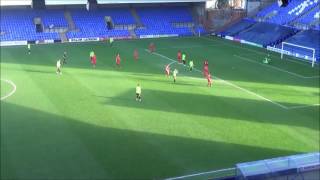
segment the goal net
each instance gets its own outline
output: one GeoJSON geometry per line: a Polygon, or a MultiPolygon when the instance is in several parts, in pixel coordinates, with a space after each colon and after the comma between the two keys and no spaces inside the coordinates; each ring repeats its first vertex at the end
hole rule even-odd
{"type": "Polygon", "coordinates": [[[292,55],[296,57],[305,59],[310,62],[311,62],[313,68],[316,61],[316,52],[315,48],[308,47],[291,43],[286,42],[282,42],[281,53],[281,59],[283,59],[284,54],[288,54],[292,55]]]}

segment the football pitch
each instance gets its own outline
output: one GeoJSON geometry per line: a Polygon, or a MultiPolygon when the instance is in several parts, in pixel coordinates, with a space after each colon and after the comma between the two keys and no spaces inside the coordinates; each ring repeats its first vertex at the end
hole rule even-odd
{"type": "Polygon", "coordinates": [[[261,62],[267,54],[266,50],[238,44],[213,37],[188,37],[184,38],[171,38],[115,41],[112,48],[105,42],[72,43],[43,45],[33,45],[29,56],[25,46],[13,47],[1,47],[1,179],[159,179],[225,168],[233,167],[236,163],[309,152],[319,151],[319,96],[319,66],[312,68],[310,64],[287,57],[282,61],[279,54],[271,53],[272,64],[266,65],[261,62]],[[187,60],[193,60],[196,68],[191,72],[184,66],[176,62],[177,50],[187,53],[187,60]],[[207,81],[201,73],[204,59],[209,60],[209,69],[213,76],[212,88],[207,87],[207,81]],[[56,60],[62,57],[64,50],[68,53],[67,64],[63,66],[61,76],[56,74],[56,60]],[[177,83],[173,83],[173,77],[165,77],[164,70],[166,64],[178,69],[177,83]],[[135,101],[135,88],[138,82],[142,86],[142,102],[135,101]],[[97,57],[97,67],[92,69],[88,53],[93,50],[97,57]],[[156,53],[149,53],[146,49],[151,41],[156,44],[156,53]],[[122,60],[120,69],[115,68],[115,57],[119,52],[122,60]],[[139,61],[134,61],[133,52],[136,47],[139,51],[139,61]]]}

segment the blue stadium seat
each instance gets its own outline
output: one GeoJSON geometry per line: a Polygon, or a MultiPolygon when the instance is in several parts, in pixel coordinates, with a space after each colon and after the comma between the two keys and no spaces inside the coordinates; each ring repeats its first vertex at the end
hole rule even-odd
{"type": "Polygon", "coordinates": [[[262,22],[254,25],[248,29],[239,33],[236,37],[247,41],[256,43],[264,46],[271,45],[275,45],[281,42],[285,39],[295,34],[296,30],[292,28],[288,27],[280,26],[276,24],[266,23],[262,23],[262,22]]]}
{"type": "Polygon", "coordinates": [[[257,17],[264,17],[270,13],[272,12],[276,12],[276,14],[270,18],[267,18],[266,21],[267,22],[283,25],[287,24],[293,21],[309,11],[310,10],[318,6],[319,6],[319,0],[295,0],[289,2],[288,6],[284,7],[279,7],[277,3],[278,2],[273,3],[273,4],[257,13],[257,17]]]}
{"type": "MultiPolygon", "coordinates": [[[[60,38],[58,33],[37,33],[34,25],[33,20],[36,17],[47,17],[47,15],[44,16],[45,13],[44,13],[39,10],[23,9],[25,10],[1,10],[1,21],[0,23],[1,27],[1,31],[4,32],[4,35],[1,35],[0,38],[1,41],[21,41],[26,40],[30,41],[43,40],[59,40],[60,38]]],[[[47,22],[53,23],[56,21],[47,20],[49,21],[47,22]]],[[[59,12],[54,12],[54,14],[58,13],[59,12]]],[[[52,15],[51,12],[50,15],[52,15]]],[[[53,16],[52,19],[54,19],[53,16]]]]}
{"type": "Polygon", "coordinates": [[[233,36],[250,27],[256,23],[252,20],[248,19],[244,19],[239,22],[233,25],[227,29],[221,32],[220,34],[226,36],[226,35],[231,36],[233,36]]]}
{"type": "MultiPolygon", "coordinates": [[[[188,23],[193,22],[192,18],[191,13],[187,7],[147,7],[143,8],[137,8],[137,12],[140,17],[141,21],[145,27],[145,29],[138,29],[135,31],[138,36],[143,35],[157,35],[166,34],[168,35],[175,34],[188,36],[186,35],[192,35],[190,28],[182,27],[175,27],[174,28],[173,23],[188,23]]],[[[201,30],[205,31],[204,30],[203,27],[201,30]]]]}
{"type": "Polygon", "coordinates": [[[100,9],[93,11],[88,11],[84,9],[76,9],[71,11],[71,14],[77,28],[79,28],[80,32],[68,32],[67,35],[68,38],[75,38],[98,37],[103,38],[114,37],[126,37],[130,35],[128,30],[118,30],[114,29],[108,30],[107,26],[105,22],[105,17],[109,15],[112,19],[115,25],[120,24],[126,25],[135,24],[135,21],[130,12],[128,8],[115,8],[111,9],[100,9]]]}

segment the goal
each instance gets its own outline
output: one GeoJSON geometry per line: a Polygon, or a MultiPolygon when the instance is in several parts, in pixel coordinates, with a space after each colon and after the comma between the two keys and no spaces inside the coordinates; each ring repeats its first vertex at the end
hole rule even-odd
{"type": "Polygon", "coordinates": [[[283,59],[283,54],[284,56],[285,52],[289,52],[292,55],[298,57],[303,58],[311,62],[313,68],[316,61],[316,59],[315,55],[316,51],[315,48],[308,47],[291,43],[286,42],[282,42],[281,53],[281,59],[283,59]]]}

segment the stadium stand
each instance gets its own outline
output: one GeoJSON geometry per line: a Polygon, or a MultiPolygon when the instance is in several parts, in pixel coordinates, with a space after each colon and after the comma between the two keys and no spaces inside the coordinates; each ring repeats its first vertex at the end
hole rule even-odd
{"type": "Polygon", "coordinates": [[[191,23],[193,22],[192,18],[191,13],[187,7],[153,7],[151,8],[137,8],[137,13],[140,17],[141,21],[145,28],[139,29],[135,31],[138,36],[145,35],[154,35],[165,34],[169,35],[173,34],[186,35],[192,35],[192,32],[189,27],[173,27],[173,23],[191,23]]]}
{"type": "Polygon", "coordinates": [[[128,30],[124,29],[120,30],[116,29],[108,29],[105,19],[106,16],[110,16],[114,24],[127,24],[125,25],[135,24],[134,19],[130,13],[129,9],[123,8],[116,8],[111,9],[98,9],[94,11],[88,11],[84,9],[76,9],[71,11],[72,17],[77,28],[79,28],[80,32],[68,32],[67,35],[68,38],[83,38],[98,37],[102,38],[113,37],[125,37],[130,35],[128,30]]]}
{"type": "Polygon", "coordinates": [[[235,35],[248,28],[255,24],[255,21],[246,18],[237,23],[233,25],[227,29],[221,32],[222,35],[226,35],[231,36],[235,35]]]}
{"type": "Polygon", "coordinates": [[[314,19],[315,21],[317,16],[315,15],[320,12],[320,10],[318,6],[317,8],[315,8],[307,13],[305,16],[297,20],[297,22],[308,25],[310,23],[314,21],[314,19]]]}
{"type": "Polygon", "coordinates": [[[293,35],[298,31],[294,29],[289,27],[280,26],[275,24],[261,22],[254,25],[248,29],[241,32],[235,36],[239,39],[241,39],[258,44],[262,45],[265,47],[269,45],[275,45],[281,42],[287,38],[293,35]]]}
{"type": "MultiPolygon", "coordinates": [[[[319,0],[298,0],[294,1],[290,1],[286,7],[280,7],[276,2],[258,12],[255,17],[250,19],[246,18],[239,22],[231,26],[219,33],[222,36],[231,36],[239,40],[243,40],[261,45],[265,47],[268,46],[275,46],[281,49],[281,43],[284,42],[290,43],[315,49],[317,62],[320,58],[319,54],[319,40],[320,36],[319,32],[320,28],[319,18],[320,14],[320,4],[319,0]]],[[[299,54],[305,56],[312,57],[310,50],[297,47],[285,46],[284,50],[290,51],[293,55],[299,54]]]]}
{"type": "Polygon", "coordinates": [[[311,9],[317,7],[315,6],[319,6],[319,0],[297,0],[293,1],[289,1],[291,2],[285,7],[278,7],[277,2],[271,5],[258,13],[257,16],[264,19],[264,22],[268,22],[283,25],[289,23],[294,20],[298,18],[302,15],[307,12],[311,9]],[[270,15],[271,13],[271,16],[267,17],[266,16],[270,15]]]}
{"type": "Polygon", "coordinates": [[[64,11],[62,10],[36,10],[35,12],[36,16],[37,16],[41,17],[44,27],[48,27],[52,25],[55,27],[67,27],[68,25],[67,21],[65,19],[64,15],[64,11]]]}
{"type": "Polygon", "coordinates": [[[0,41],[17,41],[26,40],[31,41],[51,39],[52,40],[60,40],[59,34],[54,32],[43,33],[37,33],[33,21],[34,18],[39,16],[44,19],[46,24],[53,24],[59,22],[58,25],[63,25],[63,23],[60,24],[60,20],[56,21],[54,17],[51,17],[58,14],[58,12],[54,12],[52,11],[48,14],[35,10],[1,10],[1,31],[4,32],[0,37],[0,41]]]}
{"type": "MultiPolygon", "coordinates": [[[[64,14],[64,10],[60,9],[54,9],[36,10],[26,9],[22,10],[18,9],[12,9],[8,10],[2,10],[1,17],[1,41],[7,41],[26,40],[30,41],[43,40],[60,40],[59,32],[47,31],[38,33],[35,29],[34,18],[39,16],[41,19],[43,29],[62,28],[68,29],[68,23],[64,14]]],[[[130,35],[128,28],[108,28],[105,18],[107,16],[111,17],[112,22],[115,27],[118,25],[130,25],[134,28],[137,23],[130,11],[130,8],[124,8],[106,8],[89,11],[85,9],[71,9],[70,13],[75,26],[78,31],[70,31],[66,33],[66,38],[88,38],[97,37],[101,38],[116,37],[129,37],[130,35]]],[[[137,8],[137,13],[140,17],[142,23],[144,27],[135,29],[135,32],[138,36],[143,35],[171,35],[173,34],[182,36],[187,35],[193,35],[193,33],[205,33],[205,29],[201,26],[194,27],[191,13],[189,7],[181,7],[157,7],[137,8]],[[178,26],[174,26],[173,23],[182,23],[178,26]]]]}
{"type": "Polygon", "coordinates": [[[87,4],[88,0],[62,0],[64,1],[60,0],[45,0],[45,4],[48,5],[81,5],[81,4],[83,5],[87,4]]]}

